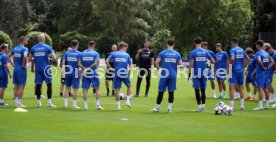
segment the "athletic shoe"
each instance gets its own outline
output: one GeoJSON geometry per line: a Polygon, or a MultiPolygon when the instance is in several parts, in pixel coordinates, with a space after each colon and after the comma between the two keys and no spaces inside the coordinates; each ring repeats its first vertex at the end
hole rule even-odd
{"type": "Polygon", "coordinates": [[[60,97],[63,97],[63,93],[60,93],[60,97]]]}
{"type": "Polygon", "coordinates": [[[275,109],[276,107],[276,103],[272,105],[271,104],[271,108],[275,109]]]}
{"type": "Polygon", "coordinates": [[[198,108],[194,110],[191,111],[196,112],[202,112],[202,108],[198,108]]]}
{"type": "Polygon", "coordinates": [[[269,106],[265,106],[264,109],[269,109],[270,107],[269,106]]]}
{"type": "Polygon", "coordinates": [[[0,106],[5,106],[5,103],[3,101],[1,104],[0,102],[0,106]]]}
{"type": "Polygon", "coordinates": [[[256,108],[252,109],[256,111],[263,110],[263,107],[258,107],[256,108]]]}
{"type": "Polygon", "coordinates": [[[226,99],[227,98],[227,94],[225,92],[222,97],[222,98],[226,99]]]}
{"type": "Polygon", "coordinates": [[[76,109],[80,109],[80,107],[78,106],[74,106],[71,108],[76,109]]]}
{"type": "Polygon", "coordinates": [[[126,104],[128,107],[128,108],[132,108],[130,101],[127,101],[126,104]]]}
{"type": "Polygon", "coordinates": [[[37,97],[38,96],[34,95],[34,98],[37,99],[37,97]]]}
{"type": "Polygon", "coordinates": [[[241,106],[240,111],[244,111],[244,107],[242,107],[241,106]]]}
{"type": "Polygon", "coordinates": [[[100,106],[98,104],[96,107],[96,110],[103,110],[105,109],[100,106]]]}
{"type": "Polygon", "coordinates": [[[111,93],[107,92],[107,96],[110,96],[110,94],[111,93]]]}
{"type": "Polygon", "coordinates": [[[250,95],[248,100],[251,101],[255,100],[255,97],[251,96],[250,95]]]}
{"type": "Polygon", "coordinates": [[[47,98],[43,95],[41,95],[41,98],[47,98]]]}
{"type": "Polygon", "coordinates": [[[88,110],[88,106],[84,106],[84,110],[88,110]]]}
{"type": "Polygon", "coordinates": [[[216,98],[218,97],[215,95],[213,95],[214,100],[216,98]]]}
{"type": "Polygon", "coordinates": [[[134,97],[138,97],[140,96],[136,94],[134,97]]]}
{"type": "Polygon", "coordinates": [[[274,103],[275,101],[275,99],[271,99],[270,102],[270,103],[274,103]]]}
{"type": "Polygon", "coordinates": [[[223,97],[222,96],[218,96],[217,99],[222,99],[223,97]]]}
{"type": "Polygon", "coordinates": [[[18,106],[16,107],[22,108],[26,108],[26,106],[22,104],[18,104],[18,106]]]}
{"type": "Polygon", "coordinates": [[[145,97],[148,97],[148,94],[145,94],[145,97]]]}
{"type": "Polygon", "coordinates": [[[168,109],[168,112],[171,113],[173,111],[170,109],[168,109]]]}
{"type": "Polygon", "coordinates": [[[159,108],[154,108],[150,111],[153,112],[159,112],[159,108]]]}
{"type": "Polygon", "coordinates": [[[49,102],[47,106],[53,108],[57,107],[53,104],[51,103],[50,103],[49,102]]]}

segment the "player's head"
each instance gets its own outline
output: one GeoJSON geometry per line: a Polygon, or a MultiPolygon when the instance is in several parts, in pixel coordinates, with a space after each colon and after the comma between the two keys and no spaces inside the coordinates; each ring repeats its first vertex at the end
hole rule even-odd
{"type": "Polygon", "coordinates": [[[19,42],[21,45],[25,45],[28,44],[28,40],[27,37],[23,36],[21,36],[19,40],[19,42]]]}
{"type": "Polygon", "coordinates": [[[144,44],[144,48],[148,48],[146,49],[150,48],[150,42],[147,40],[145,40],[144,44]]]}
{"type": "Polygon", "coordinates": [[[8,51],[9,45],[4,43],[3,44],[2,43],[0,47],[1,51],[2,52],[7,53],[8,51]]]}
{"type": "Polygon", "coordinates": [[[246,48],[246,52],[249,57],[255,56],[254,55],[254,51],[251,47],[247,47],[249,48],[246,48]]]}
{"type": "Polygon", "coordinates": [[[208,42],[202,42],[202,46],[201,44],[202,48],[203,48],[207,50],[208,48],[208,42]]]}
{"type": "Polygon", "coordinates": [[[170,47],[174,47],[175,45],[175,41],[171,39],[170,38],[167,42],[167,46],[170,47]]]}
{"type": "Polygon", "coordinates": [[[89,41],[88,43],[88,47],[89,49],[93,49],[94,50],[96,46],[96,42],[94,41],[89,41]]]}
{"type": "Polygon", "coordinates": [[[273,55],[275,51],[272,46],[268,46],[266,49],[267,53],[271,56],[273,55]]]}
{"type": "Polygon", "coordinates": [[[203,41],[201,37],[198,37],[194,38],[194,44],[200,46],[201,46],[202,42],[203,41]]]}
{"type": "Polygon", "coordinates": [[[264,43],[263,47],[264,45],[263,49],[264,47],[264,51],[265,50],[270,47],[272,47],[271,44],[267,43],[264,43]]]}
{"type": "Polygon", "coordinates": [[[38,42],[41,43],[45,43],[46,39],[45,40],[45,35],[42,33],[38,35],[38,42]]]}
{"type": "Polygon", "coordinates": [[[216,51],[221,52],[222,50],[222,44],[220,43],[216,43],[216,51]]]}
{"type": "Polygon", "coordinates": [[[71,43],[71,48],[74,49],[78,49],[79,43],[79,41],[77,40],[72,40],[71,43]]]}
{"type": "Polygon", "coordinates": [[[264,41],[263,40],[259,40],[255,42],[255,43],[257,50],[259,50],[263,49],[264,43],[264,41]]]}
{"type": "Polygon", "coordinates": [[[72,50],[72,49],[73,48],[69,47],[68,46],[67,51],[72,50]]]}
{"type": "Polygon", "coordinates": [[[119,51],[120,50],[127,51],[128,48],[128,44],[122,41],[118,44],[119,51]]]}
{"type": "Polygon", "coordinates": [[[238,46],[239,43],[239,39],[235,37],[231,39],[231,46],[234,47],[238,46]]]}
{"type": "Polygon", "coordinates": [[[111,48],[112,49],[112,53],[113,52],[117,51],[118,48],[116,44],[113,44],[111,48]]]}

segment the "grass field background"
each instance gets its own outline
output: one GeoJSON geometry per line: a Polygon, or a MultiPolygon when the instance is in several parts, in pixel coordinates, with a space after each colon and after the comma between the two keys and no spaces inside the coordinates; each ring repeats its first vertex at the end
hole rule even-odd
{"type": "MultiPolygon", "coordinates": [[[[145,80],[143,80],[140,93],[141,97],[132,99],[133,108],[129,109],[124,105],[121,111],[117,111],[116,103],[114,97],[107,97],[103,79],[101,79],[101,93],[102,91],[101,105],[106,109],[102,111],[95,110],[95,99],[90,89],[89,100],[89,110],[83,111],[82,90],[79,91],[78,105],[82,108],[80,110],[66,109],[63,108],[63,99],[59,97],[60,73],[53,80],[53,102],[58,108],[46,108],[47,99],[42,99],[43,107],[38,109],[37,102],[34,98],[34,75],[28,68],[28,80],[24,96],[23,104],[27,106],[28,113],[18,113],[14,112],[13,90],[12,80],[9,80],[9,87],[6,92],[5,101],[10,106],[0,107],[0,142],[28,142],[32,141],[47,142],[53,142],[64,141],[68,142],[83,141],[88,141],[92,142],[99,141],[109,142],[114,141],[120,142],[131,141],[139,141],[143,142],[150,141],[213,141],[274,141],[276,138],[276,110],[252,111],[257,105],[257,101],[245,102],[246,109],[242,112],[236,110],[233,116],[214,116],[213,109],[219,100],[210,98],[212,97],[210,88],[207,89],[207,111],[199,113],[190,111],[197,107],[192,87],[184,77],[177,80],[177,90],[175,93],[175,100],[172,113],[167,113],[167,93],[166,93],[159,113],[151,113],[150,111],[155,105],[157,93],[158,79],[152,79],[151,87],[148,98],[143,97],[145,86],[145,80]],[[127,118],[127,121],[122,120],[127,118]]],[[[133,95],[135,96],[136,76],[132,80],[133,95]]],[[[46,96],[46,84],[43,87],[43,95],[46,96]]],[[[239,101],[235,101],[235,109],[239,108],[239,101]]],[[[71,107],[72,103],[71,97],[68,105],[71,107]]],[[[229,104],[229,100],[225,98],[224,102],[229,104]]],[[[122,101],[123,106],[126,101],[122,101]]],[[[125,92],[125,86],[122,91],[125,92]]]]}

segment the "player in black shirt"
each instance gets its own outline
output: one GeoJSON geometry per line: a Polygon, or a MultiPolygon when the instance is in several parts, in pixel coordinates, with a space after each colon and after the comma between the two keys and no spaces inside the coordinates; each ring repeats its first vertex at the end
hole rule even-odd
{"type": "MultiPolygon", "coordinates": [[[[109,70],[108,66],[106,72],[105,78],[106,76],[105,83],[107,92],[107,96],[110,96],[109,81],[113,81],[114,71],[109,70]]],[[[105,61],[111,54],[112,53],[114,52],[117,51],[117,45],[113,44],[115,45],[112,45],[112,52],[107,54],[105,58],[105,61]]],[[[112,96],[115,96],[115,91],[113,87],[113,83],[112,85],[112,96]]],[[[111,67],[113,68],[114,66],[112,62],[110,62],[111,67]]]]}
{"type": "Polygon", "coordinates": [[[151,69],[154,65],[154,53],[149,49],[150,47],[150,43],[147,41],[145,41],[144,44],[144,48],[139,50],[136,56],[136,60],[138,61],[139,68],[139,72],[137,80],[136,90],[136,94],[135,97],[139,97],[140,86],[144,75],[145,77],[146,75],[146,88],[145,97],[147,97],[150,86],[151,73],[151,69]]]}

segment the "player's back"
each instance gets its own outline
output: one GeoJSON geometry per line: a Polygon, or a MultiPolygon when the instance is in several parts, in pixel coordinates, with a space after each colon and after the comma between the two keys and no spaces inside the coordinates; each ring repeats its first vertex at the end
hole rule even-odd
{"type": "Polygon", "coordinates": [[[258,62],[258,58],[260,58],[262,63],[264,67],[268,67],[270,63],[270,58],[271,58],[267,52],[263,50],[261,50],[257,52],[256,55],[255,59],[257,63],[257,65],[256,72],[260,72],[264,71],[261,66],[260,66],[258,62]]]}
{"type": "MultiPolygon", "coordinates": [[[[80,58],[81,54],[82,53],[76,50],[70,50],[66,52],[64,56],[64,60],[65,60],[67,64],[65,64],[73,69],[73,73],[77,67],[78,69],[78,62],[80,58]]],[[[67,70],[70,68],[66,68],[67,70]]]]}
{"type": "Polygon", "coordinates": [[[31,49],[30,54],[32,54],[34,58],[35,66],[35,70],[38,71],[44,71],[44,70],[50,63],[49,59],[49,55],[52,53],[52,49],[49,45],[45,44],[39,44],[41,43],[34,45],[31,49]]]}
{"type": "Polygon", "coordinates": [[[231,57],[234,58],[234,63],[233,61],[232,67],[233,71],[238,72],[243,72],[244,70],[244,64],[246,56],[246,52],[241,48],[239,47],[235,47],[231,49],[230,52],[231,57]]]}
{"type": "Polygon", "coordinates": [[[110,61],[112,61],[114,65],[115,71],[118,71],[120,69],[127,69],[129,64],[131,63],[131,60],[129,54],[123,51],[117,51],[115,52],[110,55],[112,58],[112,60],[110,61]]]}
{"type": "Polygon", "coordinates": [[[5,64],[7,64],[7,55],[1,52],[0,53],[0,77],[2,77],[3,78],[8,76],[7,71],[5,69],[5,64]]]}
{"type": "Polygon", "coordinates": [[[212,58],[210,54],[209,54],[207,50],[200,48],[195,48],[190,54],[190,60],[193,60],[194,62],[194,75],[197,75],[199,72],[200,69],[201,75],[203,75],[203,71],[205,70],[207,66],[206,67],[207,60],[212,58]]]}
{"type": "Polygon", "coordinates": [[[81,58],[82,64],[85,65],[83,66],[87,68],[89,67],[96,62],[94,61],[99,58],[99,55],[96,51],[87,49],[88,50],[83,51],[81,54],[81,58]]]}
{"type": "Polygon", "coordinates": [[[158,58],[162,59],[161,60],[161,64],[162,70],[161,75],[164,76],[165,72],[163,69],[166,69],[168,72],[169,73],[168,78],[175,78],[177,74],[177,71],[178,61],[181,60],[181,56],[180,55],[177,51],[171,49],[167,49],[163,51],[159,54],[158,58]]]}
{"type": "Polygon", "coordinates": [[[23,69],[22,68],[24,56],[24,54],[28,53],[28,48],[27,48],[23,46],[19,45],[15,47],[11,52],[12,56],[13,54],[13,59],[15,66],[15,70],[23,69]]]}
{"type": "Polygon", "coordinates": [[[222,51],[215,54],[216,67],[217,69],[220,68],[226,68],[227,66],[227,61],[229,57],[228,56],[226,52],[224,51],[222,51]]]}

